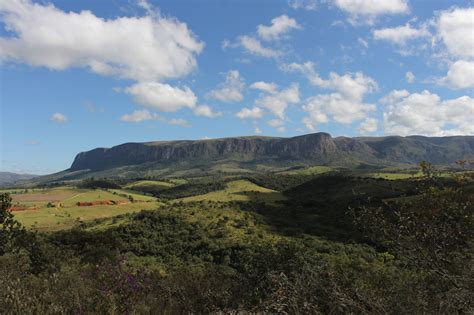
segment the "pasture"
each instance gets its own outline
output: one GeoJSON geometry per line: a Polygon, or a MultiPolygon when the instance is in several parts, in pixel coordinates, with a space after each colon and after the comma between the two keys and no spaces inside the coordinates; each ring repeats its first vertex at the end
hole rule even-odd
{"type": "Polygon", "coordinates": [[[216,201],[220,202],[241,201],[256,201],[265,202],[273,204],[279,201],[285,200],[285,198],[280,192],[259,186],[247,180],[235,180],[237,181],[232,181],[226,184],[226,189],[215,191],[204,194],[178,199],[176,201],[190,202],[195,201],[216,201]]]}
{"type": "Polygon", "coordinates": [[[114,216],[126,213],[136,212],[142,210],[147,210],[156,209],[160,204],[155,198],[124,190],[80,189],[69,187],[61,187],[57,188],[32,190],[31,191],[12,194],[12,209],[15,216],[25,227],[41,231],[52,231],[62,229],[69,228],[86,221],[114,216]]]}

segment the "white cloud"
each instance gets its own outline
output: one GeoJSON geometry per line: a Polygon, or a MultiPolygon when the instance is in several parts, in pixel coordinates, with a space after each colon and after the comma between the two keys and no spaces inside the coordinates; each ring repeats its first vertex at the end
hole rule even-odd
{"type": "Polygon", "coordinates": [[[286,109],[290,104],[294,104],[300,102],[299,91],[299,85],[295,83],[289,86],[289,87],[278,92],[270,95],[262,95],[255,101],[256,105],[264,107],[270,110],[276,116],[281,119],[285,119],[285,113],[286,109]]]}
{"type": "Polygon", "coordinates": [[[60,113],[55,113],[50,117],[50,121],[51,121],[59,123],[65,123],[69,120],[68,119],[64,114],[60,113]]]}
{"type": "Polygon", "coordinates": [[[348,124],[364,118],[371,112],[376,110],[375,104],[368,104],[363,101],[366,94],[375,91],[378,87],[377,82],[361,72],[351,73],[340,75],[334,72],[330,73],[328,79],[324,79],[315,71],[313,62],[307,62],[303,64],[287,64],[282,66],[282,71],[295,71],[303,73],[308,79],[312,85],[327,89],[334,90],[334,93],[317,95],[308,99],[302,110],[307,112],[308,116],[303,119],[303,122],[309,130],[315,130],[318,123],[328,123],[331,119],[339,123],[348,124]]]}
{"type": "Polygon", "coordinates": [[[137,0],[137,5],[143,9],[148,12],[152,12],[153,10],[153,6],[146,0],[137,0]]]}
{"type": "Polygon", "coordinates": [[[243,100],[242,92],[245,86],[244,80],[240,75],[239,71],[235,70],[230,70],[232,71],[227,72],[225,81],[219,85],[217,89],[213,90],[208,93],[208,97],[219,100],[225,102],[238,102],[243,100]]]}
{"type": "Polygon", "coordinates": [[[316,108],[310,108],[306,111],[308,112],[308,116],[304,117],[302,120],[308,130],[313,131],[317,130],[316,129],[316,125],[320,124],[321,123],[325,123],[329,122],[329,118],[328,117],[325,113],[320,110],[316,108]]]}
{"type": "Polygon", "coordinates": [[[408,83],[413,83],[415,80],[415,76],[411,71],[407,71],[409,72],[406,72],[405,77],[408,83]]]}
{"type": "Polygon", "coordinates": [[[269,93],[276,93],[278,89],[278,86],[274,83],[269,83],[261,81],[257,81],[259,82],[254,82],[251,86],[250,84],[250,88],[256,89],[269,93]]]}
{"type": "Polygon", "coordinates": [[[441,12],[436,23],[439,36],[445,45],[449,53],[454,56],[463,58],[474,57],[474,37],[473,33],[474,27],[474,8],[453,8],[453,9],[441,12]]]}
{"type": "Polygon", "coordinates": [[[113,19],[106,19],[95,16],[91,11],[65,12],[49,4],[44,5],[26,0],[0,1],[0,13],[3,23],[12,35],[0,38],[0,60],[20,62],[35,66],[41,66],[56,70],[62,70],[72,67],[85,67],[96,73],[141,81],[152,81],[180,77],[189,73],[195,69],[197,64],[195,56],[201,52],[204,46],[186,25],[174,18],[162,17],[156,12],[140,17],[121,17],[113,19]]]}
{"type": "Polygon", "coordinates": [[[288,3],[289,6],[294,9],[303,9],[309,11],[313,11],[317,10],[317,0],[289,0],[288,3]]]}
{"type": "Polygon", "coordinates": [[[233,46],[233,45],[228,39],[224,39],[221,44],[221,46],[222,50],[226,50],[228,48],[232,48],[233,46]]]}
{"type": "Polygon", "coordinates": [[[194,108],[198,99],[193,92],[187,87],[179,88],[157,82],[139,82],[124,89],[124,92],[133,96],[135,102],[146,107],[165,112],[174,112],[186,107],[190,108],[194,108]]]}
{"type": "Polygon", "coordinates": [[[282,66],[282,70],[288,72],[295,71],[300,72],[305,75],[312,85],[318,86],[324,88],[336,90],[339,93],[346,98],[360,101],[366,93],[372,92],[377,89],[377,85],[376,81],[360,72],[352,73],[347,73],[343,75],[340,75],[334,72],[331,72],[328,79],[321,78],[314,68],[314,63],[310,62],[306,62],[302,64],[293,63],[291,64],[286,64],[282,66]]]}
{"type": "Polygon", "coordinates": [[[307,126],[312,123],[316,124],[329,122],[330,118],[338,123],[347,124],[363,119],[370,113],[376,110],[376,106],[373,104],[367,104],[357,100],[349,99],[338,93],[333,93],[329,94],[320,94],[309,99],[303,107],[303,110],[307,112],[309,116],[304,122],[307,126]]]}
{"type": "Polygon", "coordinates": [[[262,130],[257,126],[255,126],[254,130],[255,134],[261,134],[262,132],[262,130]]]}
{"type": "Polygon", "coordinates": [[[284,125],[285,123],[285,121],[280,119],[274,119],[267,121],[267,124],[270,126],[275,127],[279,127],[284,125]]]}
{"type": "Polygon", "coordinates": [[[364,134],[372,133],[378,130],[378,123],[377,119],[373,118],[366,118],[360,125],[358,129],[359,133],[364,134]]]}
{"type": "MultiPolygon", "coordinates": [[[[438,84],[447,86],[456,89],[474,88],[474,61],[459,60],[453,63],[450,67],[448,72],[446,76],[438,80],[438,84]]],[[[473,35],[474,37],[474,30],[473,35]]]]}
{"type": "Polygon", "coordinates": [[[280,56],[283,54],[281,51],[270,48],[264,47],[259,40],[254,37],[246,35],[242,36],[241,35],[238,39],[240,46],[242,46],[245,50],[251,54],[259,56],[271,58],[275,58],[280,56]]]}
{"type": "Polygon", "coordinates": [[[278,127],[277,130],[279,133],[284,133],[286,130],[286,128],[282,126],[283,127],[278,127]]]}
{"type": "Polygon", "coordinates": [[[270,26],[260,25],[257,26],[257,33],[261,39],[268,41],[280,39],[281,36],[288,33],[292,30],[297,29],[302,29],[302,26],[298,24],[296,20],[292,18],[290,18],[286,15],[282,15],[272,19],[270,26]]]}
{"type": "Polygon", "coordinates": [[[368,48],[369,46],[368,42],[362,38],[358,38],[359,45],[360,43],[363,47],[368,48]]]}
{"type": "Polygon", "coordinates": [[[194,114],[197,116],[202,116],[210,118],[214,118],[217,117],[222,116],[222,113],[220,112],[215,112],[207,105],[198,105],[194,110],[194,114]]]}
{"type": "Polygon", "coordinates": [[[409,13],[408,0],[333,0],[332,3],[341,10],[349,14],[349,22],[352,24],[372,24],[378,16],[383,15],[404,14],[409,13]]]}
{"type": "Polygon", "coordinates": [[[425,27],[418,28],[414,28],[408,23],[405,25],[391,28],[387,28],[379,29],[373,31],[373,36],[375,40],[381,40],[386,41],[402,46],[406,45],[407,42],[412,40],[424,37],[432,36],[425,27]]]}
{"type": "Polygon", "coordinates": [[[386,134],[406,135],[417,134],[431,136],[462,135],[474,134],[474,99],[468,96],[465,96],[449,100],[443,100],[437,95],[425,90],[424,92],[409,94],[389,102],[384,112],[384,126],[386,134]]]}
{"type": "Polygon", "coordinates": [[[226,39],[221,44],[222,49],[241,47],[248,53],[257,56],[269,58],[277,58],[283,55],[285,52],[273,48],[264,46],[261,41],[272,41],[281,39],[292,30],[303,28],[295,20],[285,15],[282,15],[271,20],[271,26],[262,25],[258,25],[256,33],[247,35],[238,36],[235,42],[232,42],[226,39]]]}
{"type": "Polygon", "coordinates": [[[121,117],[120,120],[127,122],[131,122],[135,123],[148,120],[163,120],[163,118],[159,115],[155,113],[152,113],[145,109],[141,110],[136,110],[131,114],[126,114],[121,117]]]}
{"type": "Polygon", "coordinates": [[[168,124],[175,125],[188,128],[189,127],[190,127],[189,123],[184,119],[179,118],[177,119],[172,119],[167,122],[170,123],[168,124]]]}
{"type": "Polygon", "coordinates": [[[410,93],[406,90],[393,90],[387,95],[380,99],[379,102],[384,105],[387,105],[395,102],[403,98],[407,97],[410,93]]]}
{"type": "Polygon", "coordinates": [[[251,109],[247,108],[244,108],[236,114],[237,117],[241,119],[257,119],[262,117],[263,116],[263,112],[261,108],[255,107],[251,109]]]}

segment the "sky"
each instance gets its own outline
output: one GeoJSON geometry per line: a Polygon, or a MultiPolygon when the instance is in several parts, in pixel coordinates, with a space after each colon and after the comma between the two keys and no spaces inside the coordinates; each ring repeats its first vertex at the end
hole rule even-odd
{"type": "Polygon", "coordinates": [[[77,153],[99,147],[109,147],[123,143],[183,139],[202,139],[254,135],[287,137],[316,132],[327,132],[334,136],[424,135],[429,136],[474,135],[474,1],[422,0],[85,0],[0,0],[0,170],[21,173],[46,174],[67,169],[77,153]]]}

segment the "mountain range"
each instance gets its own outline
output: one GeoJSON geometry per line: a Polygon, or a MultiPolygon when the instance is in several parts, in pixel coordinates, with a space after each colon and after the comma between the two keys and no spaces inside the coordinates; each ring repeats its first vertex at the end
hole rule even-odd
{"type": "Polygon", "coordinates": [[[37,177],[37,175],[25,174],[20,174],[9,172],[0,172],[0,186],[2,186],[14,184],[19,181],[33,179],[31,178],[37,177]]]}
{"type": "Polygon", "coordinates": [[[79,179],[89,177],[120,177],[125,178],[155,176],[194,176],[217,173],[240,173],[274,171],[317,165],[363,169],[391,167],[404,168],[413,168],[422,160],[428,161],[436,165],[453,166],[457,160],[474,160],[474,136],[427,137],[419,136],[353,137],[333,137],[327,133],[315,133],[289,138],[252,136],[201,140],[162,141],[139,143],[127,143],[108,148],[98,148],[77,154],[70,168],[58,173],[40,177],[34,181],[42,182],[79,179]]]}
{"type": "Polygon", "coordinates": [[[471,159],[474,155],[474,137],[470,136],[438,137],[426,137],[418,136],[400,137],[396,136],[384,137],[366,137],[356,138],[340,137],[334,138],[326,133],[315,133],[291,138],[257,137],[243,137],[188,141],[166,141],[142,143],[127,143],[110,148],[98,148],[90,151],[79,153],[72,164],[70,170],[74,171],[87,169],[94,171],[153,162],[164,162],[190,160],[214,162],[221,160],[232,160],[244,162],[264,160],[277,162],[282,160],[306,162],[311,164],[335,166],[357,166],[361,164],[387,165],[418,164],[422,159],[436,164],[449,165],[460,159],[471,159]]]}

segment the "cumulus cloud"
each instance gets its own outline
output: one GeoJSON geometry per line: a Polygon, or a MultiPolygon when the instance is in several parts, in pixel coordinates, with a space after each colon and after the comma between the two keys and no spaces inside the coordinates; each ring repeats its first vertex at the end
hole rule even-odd
{"type": "Polygon", "coordinates": [[[141,110],[136,110],[132,113],[123,115],[120,119],[121,121],[136,123],[149,120],[163,120],[163,118],[159,115],[155,113],[151,113],[151,112],[145,109],[141,110]]]}
{"type": "Polygon", "coordinates": [[[392,104],[393,103],[403,98],[407,97],[410,93],[406,90],[405,89],[403,90],[394,90],[379,100],[380,103],[384,105],[392,104]]]}
{"type": "Polygon", "coordinates": [[[276,93],[278,89],[278,86],[274,83],[269,83],[261,81],[257,81],[259,82],[254,82],[254,83],[250,85],[250,88],[256,89],[269,93],[276,93]]]}
{"type": "Polygon", "coordinates": [[[256,105],[264,107],[271,111],[275,115],[280,119],[284,119],[286,110],[289,105],[298,103],[300,101],[299,92],[299,84],[293,83],[287,88],[272,94],[266,95],[261,95],[255,102],[256,105]]]}
{"type": "Polygon", "coordinates": [[[405,25],[391,28],[387,28],[379,29],[373,31],[373,38],[376,40],[381,40],[390,42],[397,45],[402,46],[406,45],[408,41],[420,38],[427,37],[431,36],[430,32],[424,27],[418,28],[414,28],[408,23],[405,25]]]}
{"type": "Polygon", "coordinates": [[[243,47],[248,53],[259,56],[263,57],[274,58],[281,56],[283,54],[281,51],[263,46],[261,42],[256,38],[252,36],[244,35],[245,36],[240,36],[238,39],[239,45],[243,47]]]}
{"type": "MultiPolygon", "coordinates": [[[[309,98],[303,108],[308,114],[308,118],[304,120],[306,126],[329,122],[330,118],[338,123],[347,124],[351,124],[352,122],[364,119],[367,115],[376,110],[375,104],[366,104],[359,100],[349,99],[338,93],[333,93],[329,94],[322,94],[309,98]]],[[[315,127],[309,129],[313,130],[315,127]]]]}
{"type": "Polygon", "coordinates": [[[204,46],[185,24],[176,19],[163,17],[156,13],[140,17],[121,17],[113,19],[105,19],[95,16],[91,11],[65,12],[50,4],[34,3],[28,0],[0,1],[0,11],[3,23],[12,35],[0,38],[0,60],[20,62],[35,66],[41,66],[56,70],[62,70],[72,67],[85,67],[96,73],[141,81],[152,81],[178,77],[188,74],[196,68],[196,55],[200,53],[204,46]]]}
{"type": "Polygon", "coordinates": [[[346,98],[350,99],[361,100],[366,93],[375,91],[377,89],[377,85],[376,81],[360,72],[352,73],[347,73],[343,75],[340,75],[334,72],[331,72],[328,79],[323,79],[315,70],[314,62],[306,62],[302,64],[295,63],[282,65],[282,70],[288,72],[299,72],[306,76],[312,85],[328,89],[336,90],[339,93],[346,98]]]}
{"type": "Polygon", "coordinates": [[[217,89],[210,91],[207,95],[208,97],[219,100],[225,102],[238,102],[243,100],[242,92],[245,86],[245,83],[238,70],[232,70],[228,72],[227,71],[225,81],[219,85],[217,89]]]}
{"type": "Polygon", "coordinates": [[[289,0],[288,3],[289,6],[294,9],[302,9],[310,11],[314,11],[317,10],[318,5],[317,4],[317,0],[289,0]]]}
{"type": "MultiPolygon", "coordinates": [[[[96,16],[91,11],[65,12],[51,4],[34,3],[29,0],[0,1],[0,15],[5,27],[11,34],[0,38],[0,62],[16,62],[56,70],[63,70],[74,67],[86,68],[97,74],[133,80],[137,82],[123,90],[124,93],[131,95],[136,103],[159,111],[172,112],[185,107],[195,108],[196,98],[193,92],[188,87],[178,88],[160,82],[164,80],[185,76],[194,70],[197,66],[196,56],[201,52],[204,46],[186,25],[175,18],[162,16],[145,0],[136,3],[145,10],[146,16],[121,17],[106,19],[96,16]]],[[[146,119],[146,111],[138,111],[122,117],[126,120],[135,120],[146,119]]]]}
{"type": "Polygon", "coordinates": [[[262,132],[262,130],[257,126],[255,126],[254,130],[255,134],[261,134],[262,132]]]}
{"type": "Polygon", "coordinates": [[[175,112],[182,108],[194,108],[197,102],[197,98],[190,88],[186,87],[180,88],[157,82],[139,82],[124,89],[125,93],[133,96],[135,102],[146,107],[165,112],[175,112]]]}
{"type": "Polygon", "coordinates": [[[289,33],[292,30],[298,29],[302,29],[302,26],[298,24],[296,20],[292,18],[290,18],[286,15],[282,15],[271,19],[271,26],[261,25],[257,25],[257,33],[259,37],[266,41],[275,40],[280,39],[282,35],[289,33]]]}
{"type": "Polygon", "coordinates": [[[455,8],[441,12],[435,23],[438,31],[438,35],[446,47],[448,51],[452,56],[464,58],[474,57],[474,38],[473,34],[474,24],[474,8],[455,8]]]}
{"type": "Polygon", "coordinates": [[[69,120],[68,119],[64,114],[60,113],[55,113],[50,117],[50,121],[52,121],[58,123],[65,123],[69,120]]]}
{"type": "Polygon", "coordinates": [[[358,129],[359,133],[362,134],[366,134],[375,132],[378,128],[378,123],[377,119],[373,118],[366,118],[360,125],[358,129]]]}
{"type": "Polygon", "coordinates": [[[236,116],[241,119],[258,119],[262,117],[263,116],[263,112],[261,108],[255,107],[251,108],[253,109],[245,108],[244,108],[237,113],[236,116]]]}
{"type": "Polygon", "coordinates": [[[411,71],[407,71],[409,72],[406,72],[405,77],[408,83],[413,83],[415,80],[415,76],[411,71]]]}
{"type": "Polygon", "coordinates": [[[207,105],[198,105],[194,110],[194,114],[197,116],[201,116],[211,118],[215,118],[221,116],[222,116],[222,112],[215,112],[207,105]]]}
{"type": "Polygon", "coordinates": [[[352,24],[372,24],[378,16],[385,15],[404,14],[409,13],[408,0],[333,0],[332,3],[337,7],[348,14],[349,14],[349,22],[352,24]]]}
{"type": "Polygon", "coordinates": [[[459,60],[450,65],[449,71],[446,76],[437,80],[438,84],[447,86],[454,89],[459,89],[474,88],[474,61],[459,60]]]}
{"type": "Polygon", "coordinates": [[[455,99],[447,100],[443,100],[436,94],[425,90],[421,93],[405,94],[396,98],[387,98],[387,105],[384,111],[384,129],[387,134],[402,135],[410,135],[414,134],[432,136],[463,135],[469,135],[474,134],[474,99],[468,96],[463,96],[455,99]]]}
{"type": "Polygon", "coordinates": [[[284,52],[274,48],[262,45],[262,40],[267,42],[281,39],[292,30],[303,28],[295,20],[285,15],[282,15],[271,20],[271,26],[262,25],[258,25],[256,33],[247,35],[238,36],[235,42],[232,42],[226,39],[221,44],[222,49],[241,47],[248,53],[257,56],[269,58],[276,58],[282,56],[284,52]]]}
{"type": "Polygon", "coordinates": [[[315,130],[317,124],[329,122],[331,119],[339,123],[348,124],[364,118],[371,112],[376,110],[375,104],[364,103],[364,98],[366,94],[375,91],[378,87],[377,82],[375,80],[361,72],[351,73],[340,75],[334,72],[330,73],[327,79],[322,78],[316,71],[313,62],[308,62],[301,64],[296,63],[283,65],[281,70],[290,72],[295,71],[299,72],[305,75],[312,85],[327,89],[334,90],[334,93],[317,95],[308,99],[302,109],[307,112],[308,116],[303,119],[303,122],[309,130],[315,130]]]}

